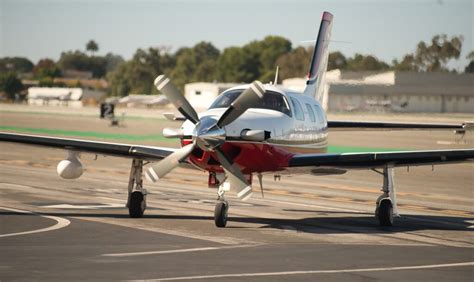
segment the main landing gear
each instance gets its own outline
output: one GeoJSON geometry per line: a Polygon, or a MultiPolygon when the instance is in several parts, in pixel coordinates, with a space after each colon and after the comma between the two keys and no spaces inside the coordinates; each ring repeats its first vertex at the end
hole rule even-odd
{"type": "Polygon", "coordinates": [[[143,167],[143,161],[141,160],[133,159],[131,168],[129,181],[128,188],[128,197],[127,206],[129,210],[129,214],[131,218],[139,218],[143,217],[144,212],[146,208],[146,191],[143,187],[142,173],[143,167]]]}
{"type": "Polygon", "coordinates": [[[399,217],[396,198],[396,193],[394,183],[394,167],[385,167],[382,172],[375,170],[373,170],[382,175],[383,175],[383,185],[382,189],[383,195],[379,196],[376,202],[376,206],[375,215],[379,222],[381,226],[392,226],[394,222],[394,217],[399,217]]]}

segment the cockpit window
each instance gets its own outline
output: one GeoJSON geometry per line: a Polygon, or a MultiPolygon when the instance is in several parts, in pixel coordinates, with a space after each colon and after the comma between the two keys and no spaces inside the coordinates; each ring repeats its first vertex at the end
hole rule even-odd
{"type": "MultiPolygon", "coordinates": [[[[253,108],[257,108],[275,110],[281,112],[289,116],[291,116],[290,108],[286,99],[284,96],[276,92],[270,91],[266,91],[263,100],[261,104],[253,108]]],[[[234,91],[229,91],[222,94],[216,99],[210,107],[210,109],[217,108],[228,108],[231,104],[244,90],[232,90],[234,91]]]]}

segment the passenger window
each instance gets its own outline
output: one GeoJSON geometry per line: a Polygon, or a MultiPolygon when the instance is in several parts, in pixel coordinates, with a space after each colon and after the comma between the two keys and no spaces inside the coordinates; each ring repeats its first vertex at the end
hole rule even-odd
{"type": "Polygon", "coordinates": [[[320,106],[315,105],[315,107],[314,105],[318,118],[318,119],[321,124],[325,124],[325,119],[324,114],[320,106]]]}
{"type": "Polygon", "coordinates": [[[295,99],[291,97],[290,98],[295,111],[295,118],[298,120],[304,120],[304,113],[301,104],[295,99]]]}
{"type": "Polygon", "coordinates": [[[305,103],[307,104],[305,104],[308,110],[308,113],[311,121],[314,122],[316,121],[315,115],[311,106],[312,105],[305,103]]]}

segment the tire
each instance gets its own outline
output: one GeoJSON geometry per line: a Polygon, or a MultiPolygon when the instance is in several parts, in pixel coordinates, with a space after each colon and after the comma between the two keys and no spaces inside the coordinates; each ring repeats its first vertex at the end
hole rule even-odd
{"type": "Polygon", "coordinates": [[[385,227],[389,226],[393,226],[394,217],[393,216],[393,207],[391,201],[387,199],[383,199],[380,203],[378,210],[378,218],[380,225],[385,227]]]}
{"type": "Polygon", "coordinates": [[[229,206],[227,202],[225,201],[221,201],[217,203],[215,207],[214,218],[216,227],[222,228],[226,226],[227,221],[228,209],[229,206]]]}
{"type": "Polygon", "coordinates": [[[131,218],[142,218],[145,210],[144,200],[144,196],[142,192],[138,191],[133,191],[130,197],[129,208],[129,214],[131,218]]]}

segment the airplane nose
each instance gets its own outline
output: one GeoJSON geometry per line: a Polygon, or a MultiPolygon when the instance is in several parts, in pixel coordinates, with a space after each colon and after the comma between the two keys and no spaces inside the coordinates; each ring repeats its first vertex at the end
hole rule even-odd
{"type": "Polygon", "coordinates": [[[193,139],[200,148],[206,151],[213,151],[213,149],[223,144],[225,140],[226,134],[224,129],[217,126],[217,118],[213,117],[203,117],[196,125],[195,129],[193,133],[193,139]]]}

